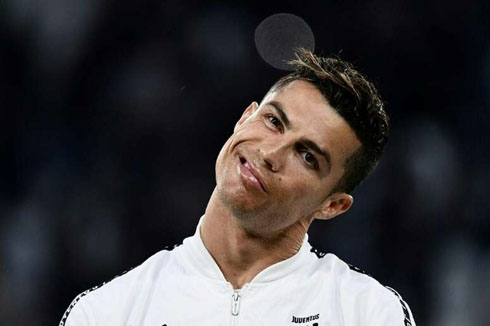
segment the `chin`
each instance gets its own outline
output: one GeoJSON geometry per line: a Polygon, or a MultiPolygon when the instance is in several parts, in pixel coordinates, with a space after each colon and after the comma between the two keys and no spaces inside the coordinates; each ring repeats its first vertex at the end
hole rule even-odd
{"type": "Polygon", "coordinates": [[[231,212],[235,215],[240,215],[257,214],[263,211],[264,205],[257,202],[257,200],[248,196],[241,194],[225,192],[220,194],[221,200],[226,207],[228,207],[231,212]]]}
{"type": "Polygon", "coordinates": [[[218,196],[220,200],[223,204],[232,214],[238,218],[246,220],[258,215],[262,215],[267,207],[266,202],[262,200],[258,199],[254,196],[252,196],[241,188],[236,187],[226,186],[222,187],[218,186],[217,189],[218,196]]]}

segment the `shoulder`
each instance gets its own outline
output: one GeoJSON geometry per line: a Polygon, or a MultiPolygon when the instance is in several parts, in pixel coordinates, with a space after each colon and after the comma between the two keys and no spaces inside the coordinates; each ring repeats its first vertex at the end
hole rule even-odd
{"type": "Polygon", "coordinates": [[[368,325],[384,325],[415,326],[412,314],[408,305],[403,299],[401,295],[391,287],[383,285],[368,273],[361,269],[345,262],[333,254],[324,254],[312,248],[312,252],[316,257],[316,268],[324,271],[332,281],[338,296],[339,308],[344,316],[345,325],[355,325],[359,324],[368,325]]]}
{"type": "Polygon", "coordinates": [[[160,273],[171,264],[174,257],[173,253],[178,249],[176,245],[173,250],[169,250],[165,249],[158,252],[147,259],[141,264],[123,272],[109,280],[84,291],[75,297],[65,312],[60,322],[59,326],[81,325],[92,325],[95,320],[99,322],[102,319],[106,318],[110,321],[112,314],[117,313],[124,301],[131,300],[130,296],[137,297],[141,291],[156,281],[160,273]]]}

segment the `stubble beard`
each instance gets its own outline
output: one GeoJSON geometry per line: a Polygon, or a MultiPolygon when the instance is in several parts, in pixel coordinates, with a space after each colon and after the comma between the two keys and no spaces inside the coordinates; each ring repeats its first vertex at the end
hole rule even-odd
{"type": "Polygon", "coordinates": [[[233,187],[228,187],[226,184],[222,186],[218,185],[217,190],[218,198],[231,214],[240,221],[248,224],[254,221],[264,214],[265,209],[264,205],[258,204],[254,205],[253,198],[246,198],[247,194],[242,192],[241,189],[233,189],[233,187]]]}
{"type": "Polygon", "coordinates": [[[226,186],[222,187],[217,186],[217,192],[218,198],[222,204],[230,213],[232,219],[250,235],[256,237],[267,237],[275,233],[283,227],[282,225],[284,216],[277,210],[278,206],[273,203],[267,202],[255,205],[242,197],[242,195],[232,190],[230,191],[226,186]]]}
{"type": "Polygon", "coordinates": [[[232,155],[225,157],[226,146],[225,145],[218,157],[216,166],[217,196],[223,207],[225,207],[238,224],[250,233],[258,235],[263,232],[267,232],[271,225],[271,217],[277,215],[277,211],[273,211],[278,208],[270,200],[265,200],[258,202],[255,194],[246,189],[242,183],[241,178],[235,170],[238,167],[233,163],[229,165],[229,161],[225,163],[223,160],[229,160],[233,161],[234,156],[232,155]],[[219,163],[228,165],[223,169],[219,168],[219,163]]]}

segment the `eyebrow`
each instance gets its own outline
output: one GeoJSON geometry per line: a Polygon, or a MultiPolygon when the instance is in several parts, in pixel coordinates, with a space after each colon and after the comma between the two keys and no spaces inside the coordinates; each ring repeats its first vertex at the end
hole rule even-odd
{"type": "MultiPolygon", "coordinates": [[[[326,150],[321,149],[315,142],[309,139],[305,138],[301,138],[300,142],[314,151],[324,157],[324,158],[327,163],[327,169],[329,173],[331,169],[331,157],[330,153],[326,150]]],[[[280,117],[287,129],[292,128],[291,123],[283,109],[282,104],[276,101],[271,101],[265,104],[267,105],[271,105],[275,110],[280,117]]]]}
{"type": "Polygon", "coordinates": [[[276,111],[287,128],[288,129],[292,128],[289,120],[287,116],[282,107],[282,104],[276,101],[271,101],[267,103],[265,103],[271,105],[276,111]]]}

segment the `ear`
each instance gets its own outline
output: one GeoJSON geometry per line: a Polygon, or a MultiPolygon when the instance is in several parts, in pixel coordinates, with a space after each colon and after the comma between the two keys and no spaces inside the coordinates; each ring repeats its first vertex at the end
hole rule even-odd
{"type": "Polygon", "coordinates": [[[314,212],[312,217],[315,219],[319,219],[326,220],[333,218],[348,211],[352,205],[354,200],[352,196],[348,194],[344,193],[335,193],[326,198],[320,209],[314,212]]]}
{"type": "Polygon", "coordinates": [[[252,102],[245,110],[242,115],[238,122],[236,124],[234,130],[235,131],[254,113],[258,108],[259,106],[257,102],[252,102]]]}

